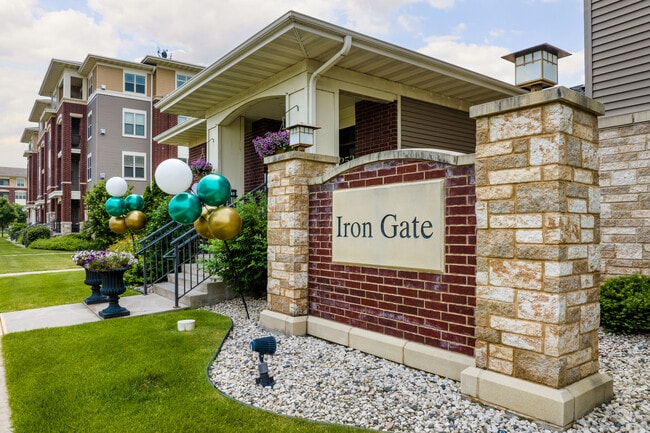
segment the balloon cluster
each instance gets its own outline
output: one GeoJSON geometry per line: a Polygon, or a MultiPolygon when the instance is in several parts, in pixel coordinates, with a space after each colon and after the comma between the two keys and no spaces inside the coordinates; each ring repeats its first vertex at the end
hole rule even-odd
{"type": "Polygon", "coordinates": [[[162,162],[155,171],[155,181],[163,191],[174,196],[168,204],[168,211],[171,218],[175,221],[182,224],[193,224],[198,234],[207,239],[230,240],[240,233],[242,226],[242,220],[236,209],[225,206],[231,195],[231,185],[227,178],[219,174],[209,174],[205,176],[196,184],[192,186],[193,176],[190,166],[178,159],[169,159],[162,162]]]}
{"type": "Polygon", "coordinates": [[[106,183],[106,190],[111,196],[105,203],[105,209],[110,216],[109,225],[110,230],[117,234],[123,234],[129,230],[134,231],[138,231],[144,228],[147,220],[146,216],[142,210],[144,206],[144,200],[142,196],[138,194],[131,194],[125,197],[124,196],[128,189],[126,181],[120,177],[112,177],[106,183]]]}

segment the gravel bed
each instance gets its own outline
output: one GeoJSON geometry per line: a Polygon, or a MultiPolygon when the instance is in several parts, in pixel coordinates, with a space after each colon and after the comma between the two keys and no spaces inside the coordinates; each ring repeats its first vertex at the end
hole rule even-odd
{"type": "MultiPolygon", "coordinates": [[[[461,397],[459,382],[410,368],[351,349],[312,337],[292,337],[264,329],[258,325],[259,312],[265,308],[266,300],[247,300],[251,318],[247,320],[241,298],[204,308],[233,318],[234,328],[210,370],[210,378],[220,391],[243,403],[280,414],[383,431],[411,433],[424,432],[539,432],[550,433],[554,431],[505,412],[475,403],[461,397]],[[272,388],[256,385],[255,380],[258,376],[258,354],[251,351],[249,345],[252,340],[271,335],[276,337],[278,347],[274,356],[264,356],[275,384],[272,388]]],[[[615,399],[576,422],[567,432],[650,432],[650,336],[624,336],[600,333],[601,370],[614,378],[615,399]]]]}

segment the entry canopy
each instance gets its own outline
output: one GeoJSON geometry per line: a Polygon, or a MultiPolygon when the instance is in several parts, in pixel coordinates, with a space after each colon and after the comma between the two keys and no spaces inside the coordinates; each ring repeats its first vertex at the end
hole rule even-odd
{"type": "Polygon", "coordinates": [[[336,64],[336,68],[401,84],[448,98],[455,105],[467,109],[471,106],[524,93],[524,91],[512,85],[430,57],[296,12],[290,11],[195,76],[189,81],[162,99],[156,106],[163,112],[206,119],[206,114],[211,108],[231,100],[252,87],[262,85],[264,81],[308,58],[320,64],[325,63],[341,49],[345,36],[351,36],[352,44],[349,54],[341,58],[336,64]]]}

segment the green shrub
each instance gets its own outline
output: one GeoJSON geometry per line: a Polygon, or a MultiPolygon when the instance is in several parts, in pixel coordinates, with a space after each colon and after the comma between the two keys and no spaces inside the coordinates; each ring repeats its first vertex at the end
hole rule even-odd
{"type": "Polygon", "coordinates": [[[18,222],[13,222],[9,227],[9,232],[8,230],[9,237],[10,239],[15,241],[19,236],[22,231],[27,227],[26,223],[18,222]]]}
{"type": "Polygon", "coordinates": [[[36,226],[32,226],[25,229],[22,236],[22,244],[28,247],[34,241],[38,239],[47,239],[51,237],[51,232],[49,228],[45,226],[37,225],[36,226]]]}
{"type": "Polygon", "coordinates": [[[79,234],[70,234],[65,236],[54,237],[47,239],[38,239],[32,242],[29,246],[29,248],[36,249],[71,251],[88,250],[101,249],[99,244],[79,234]]]}
{"type": "Polygon", "coordinates": [[[235,205],[242,219],[242,231],[238,236],[228,242],[229,249],[232,254],[228,254],[228,250],[222,240],[211,240],[207,248],[212,254],[212,259],[206,262],[206,269],[213,274],[220,275],[226,283],[236,291],[242,291],[256,297],[260,297],[266,295],[267,277],[267,202],[266,195],[261,192],[255,195],[247,194],[235,205]]]}
{"type": "Polygon", "coordinates": [[[650,332],[650,277],[637,274],[624,276],[608,279],[602,284],[600,297],[601,311],[601,325],[607,332],[642,333],[650,332]]]}

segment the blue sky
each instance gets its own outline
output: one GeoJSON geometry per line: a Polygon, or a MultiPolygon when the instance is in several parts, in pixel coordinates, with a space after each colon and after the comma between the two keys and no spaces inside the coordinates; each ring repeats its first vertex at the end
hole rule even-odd
{"type": "Polygon", "coordinates": [[[583,0],[216,0],[133,0],[118,2],[111,0],[15,0],[0,2],[0,73],[5,79],[0,82],[0,166],[23,167],[27,164],[22,156],[26,146],[19,141],[24,128],[31,126],[28,118],[51,58],[82,61],[89,53],[139,62],[145,55],[156,54],[158,47],[169,50],[175,60],[207,66],[288,11],[294,10],[511,83],[514,75],[514,66],[500,58],[505,54],[546,42],[574,54],[560,61],[559,70],[560,84],[568,87],[584,83],[583,0]]]}

